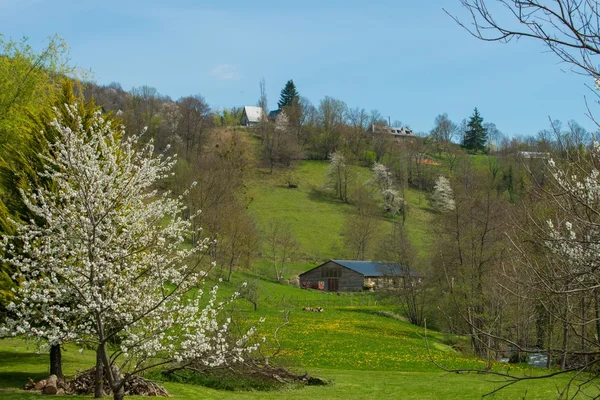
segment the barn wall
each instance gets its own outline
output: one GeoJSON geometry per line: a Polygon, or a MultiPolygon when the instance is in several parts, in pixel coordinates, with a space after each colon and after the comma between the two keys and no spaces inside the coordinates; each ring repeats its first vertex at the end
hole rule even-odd
{"type": "Polygon", "coordinates": [[[365,280],[363,275],[357,272],[344,267],[342,267],[342,276],[339,282],[339,291],[359,291],[363,290],[365,280]]]}
{"type": "Polygon", "coordinates": [[[313,288],[317,288],[318,284],[319,281],[322,280],[321,276],[321,272],[322,266],[320,266],[301,275],[300,278],[300,286],[303,287],[308,284],[309,286],[313,288]]]}
{"type": "Polygon", "coordinates": [[[359,291],[363,290],[364,282],[364,275],[357,272],[341,266],[331,261],[326,263],[305,273],[300,276],[300,285],[302,286],[309,285],[315,289],[318,285],[319,281],[324,281],[327,289],[327,282],[328,278],[323,277],[322,273],[325,268],[332,267],[337,267],[341,268],[341,275],[338,279],[338,291],[359,291]]]}

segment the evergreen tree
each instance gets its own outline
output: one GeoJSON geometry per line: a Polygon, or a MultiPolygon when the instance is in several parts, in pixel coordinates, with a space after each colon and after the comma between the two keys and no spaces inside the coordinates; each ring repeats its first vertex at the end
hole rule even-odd
{"type": "Polygon", "coordinates": [[[474,113],[471,117],[467,125],[467,129],[465,132],[463,143],[463,147],[470,151],[475,151],[484,150],[487,142],[487,129],[483,125],[483,120],[478,111],[475,107],[474,113]]]}
{"type": "Polygon", "coordinates": [[[294,84],[293,80],[288,80],[285,86],[282,90],[280,95],[280,99],[278,103],[279,110],[283,108],[297,103],[299,99],[299,95],[294,84]]]}

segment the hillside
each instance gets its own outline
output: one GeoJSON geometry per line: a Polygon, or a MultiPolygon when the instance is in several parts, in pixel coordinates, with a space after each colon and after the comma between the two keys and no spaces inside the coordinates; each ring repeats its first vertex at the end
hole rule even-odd
{"type": "MultiPolygon", "coordinates": [[[[310,267],[331,258],[343,258],[343,224],[347,214],[353,210],[353,206],[342,202],[330,195],[323,189],[329,161],[304,160],[298,163],[294,168],[275,170],[273,174],[269,174],[262,170],[251,176],[246,185],[247,189],[246,195],[250,198],[248,209],[259,226],[266,226],[270,220],[284,221],[290,224],[301,245],[300,256],[301,262],[292,263],[290,274],[303,272],[310,267]],[[298,188],[289,188],[287,182],[290,175],[298,184],[298,188]]],[[[424,192],[409,187],[407,199],[409,210],[406,227],[412,241],[422,254],[426,255],[433,244],[430,222],[433,214],[424,192]]],[[[381,215],[378,219],[378,236],[388,233],[392,226],[392,220],[381,215]]],[[[367,182],[372,176],[371,170],[366,167],[358,167],[359,182],[367,182]]],[[[258,260],[257,264],[261,270],[268,269],[263,260],[258,260]]]]}

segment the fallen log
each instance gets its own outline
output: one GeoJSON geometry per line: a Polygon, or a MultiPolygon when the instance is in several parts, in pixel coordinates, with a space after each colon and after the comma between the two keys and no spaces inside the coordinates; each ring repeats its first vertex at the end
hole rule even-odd
{"type": "Polygon", "coordinates": [[[48,379],[47,378],[46,383],[42,391],[43,394],[50,395],[54,395],[58,393],[57,376],[55,375],[50,375],[48,379]]]}

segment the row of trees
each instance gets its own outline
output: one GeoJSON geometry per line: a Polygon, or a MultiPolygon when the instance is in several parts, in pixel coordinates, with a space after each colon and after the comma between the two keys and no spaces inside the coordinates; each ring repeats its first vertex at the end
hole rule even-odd
{"type": "MultiPolygon", "coordinates": [[[[510,355],[513,362],[523,362],[531,352],[543,352],[547,357],[547,365],[557,365],[561,372],[552,371],[549,376],[572,372],[565,387],[558,388],[557,398],[574,398],[580,395],[595,396],[600,358],[600,334],[598,290],[598,224],[600,147],[581,126],[572,121],[565,127],[553,121],[550,129],[540,131],[536,137],[503,139],[497,149],[505,156],[520,151],[539,151],[547,158],[532,158],[519,161],[513,157],[491,158],[485,167],[475,165],[467,158],[457,158],[446,177],[438,178],[432,196],[432,205],[436,210],[436,251],[424,265],[425,282],[417,293],[413,290],[400,290],[403,305],[411,310],[420,309],[410,306],[421,301],[434,308],[423,313],[433,316],[438,328],[469,335],[473,352],[492,362],[502,355],[510,355]]],[[[483,40],[507,42],[516,38],[529,38],[541,41],[562,60],[597,81],[600,77],[593,57],[600,54],[599,40],[598,7],[596,3],[562,0],[550,3],[534,1],[500,1],[501,9],[484,0],[460,0],[467,11],[468,25],[458,16],[456,21],[473,35],[483,40]]],[[[465,136],[473,147],[482,136],[480,115],[476,112],[467,125],[473,135],[465,136]]],[[[442,142],[453,125],[443,116],[438,121],[435,134],[442,142]]],[[[504,376],[505,383],[491,393],[529,377],[493,372],[504,376]]],[[[404,250],[389,259],[409,263],[410,250],[404,250]]]]}

